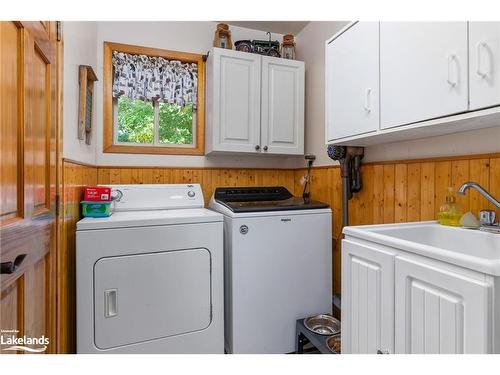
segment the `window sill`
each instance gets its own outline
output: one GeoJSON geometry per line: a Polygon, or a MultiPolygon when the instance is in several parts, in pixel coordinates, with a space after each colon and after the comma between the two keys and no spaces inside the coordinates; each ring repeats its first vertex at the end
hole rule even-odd
{"type": "Polygon", "coordinates": [[[103,148],[103,153],[112,153],[135,154],[146,154],[169,155],[193,155],[204,156],[204,150],[199,148],[164,147],[152,146],[140,146],[118,145],[111,145],[103,148]]]}

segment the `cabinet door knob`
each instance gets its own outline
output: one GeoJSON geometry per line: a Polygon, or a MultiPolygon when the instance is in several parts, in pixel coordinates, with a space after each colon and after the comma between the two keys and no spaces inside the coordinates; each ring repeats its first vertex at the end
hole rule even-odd
{"type": "Polygon", "coordinates": [[[269,150],[268,149],[268,146],[264,146],[263,149],[265,151],[269,150]]]}
{"type": "Polygon", "coordinates": [[[255,150],[258,151],[260,150],[260,145],[255,145],[255,150]]]}

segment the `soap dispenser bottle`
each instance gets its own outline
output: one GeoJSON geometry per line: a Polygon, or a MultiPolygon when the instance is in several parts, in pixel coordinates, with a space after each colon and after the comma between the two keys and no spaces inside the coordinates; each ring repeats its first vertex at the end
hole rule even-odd
{"type": "Polygon", "coordinates": [[[460,220],[463,214],[463,213],[459,205],[456,201],[456,197],[453,192],[453,190],[450,186],[448,189],[448,193],[446,197],[446,201],[440,208],[438,215],[438,220],[439,224],[443,225],[454,226],[460,226],[460,220]]]}

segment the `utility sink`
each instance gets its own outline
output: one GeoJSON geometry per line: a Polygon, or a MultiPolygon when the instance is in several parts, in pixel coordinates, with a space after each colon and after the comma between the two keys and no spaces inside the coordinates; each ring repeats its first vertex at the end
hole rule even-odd
{"type": "Polygon", "coordinates": [[[347,236],[363,239],[383,245],[433,258],[492,275],[500,277],[500,234],[489,233],[477,230],[444,226],[434,221],[430,222],[421,222],[394,224],[359,226],[345,227],[343,232],[347,236]]]}

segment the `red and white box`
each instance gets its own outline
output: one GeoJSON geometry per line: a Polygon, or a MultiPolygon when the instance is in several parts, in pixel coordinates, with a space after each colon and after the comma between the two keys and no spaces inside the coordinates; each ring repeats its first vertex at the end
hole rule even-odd
{"type": "Polygon", "coordinates": [[[84,201],[111,201],[111,189],[110,187],[100,186],[85,186],[84,189],[84,201]]]}

